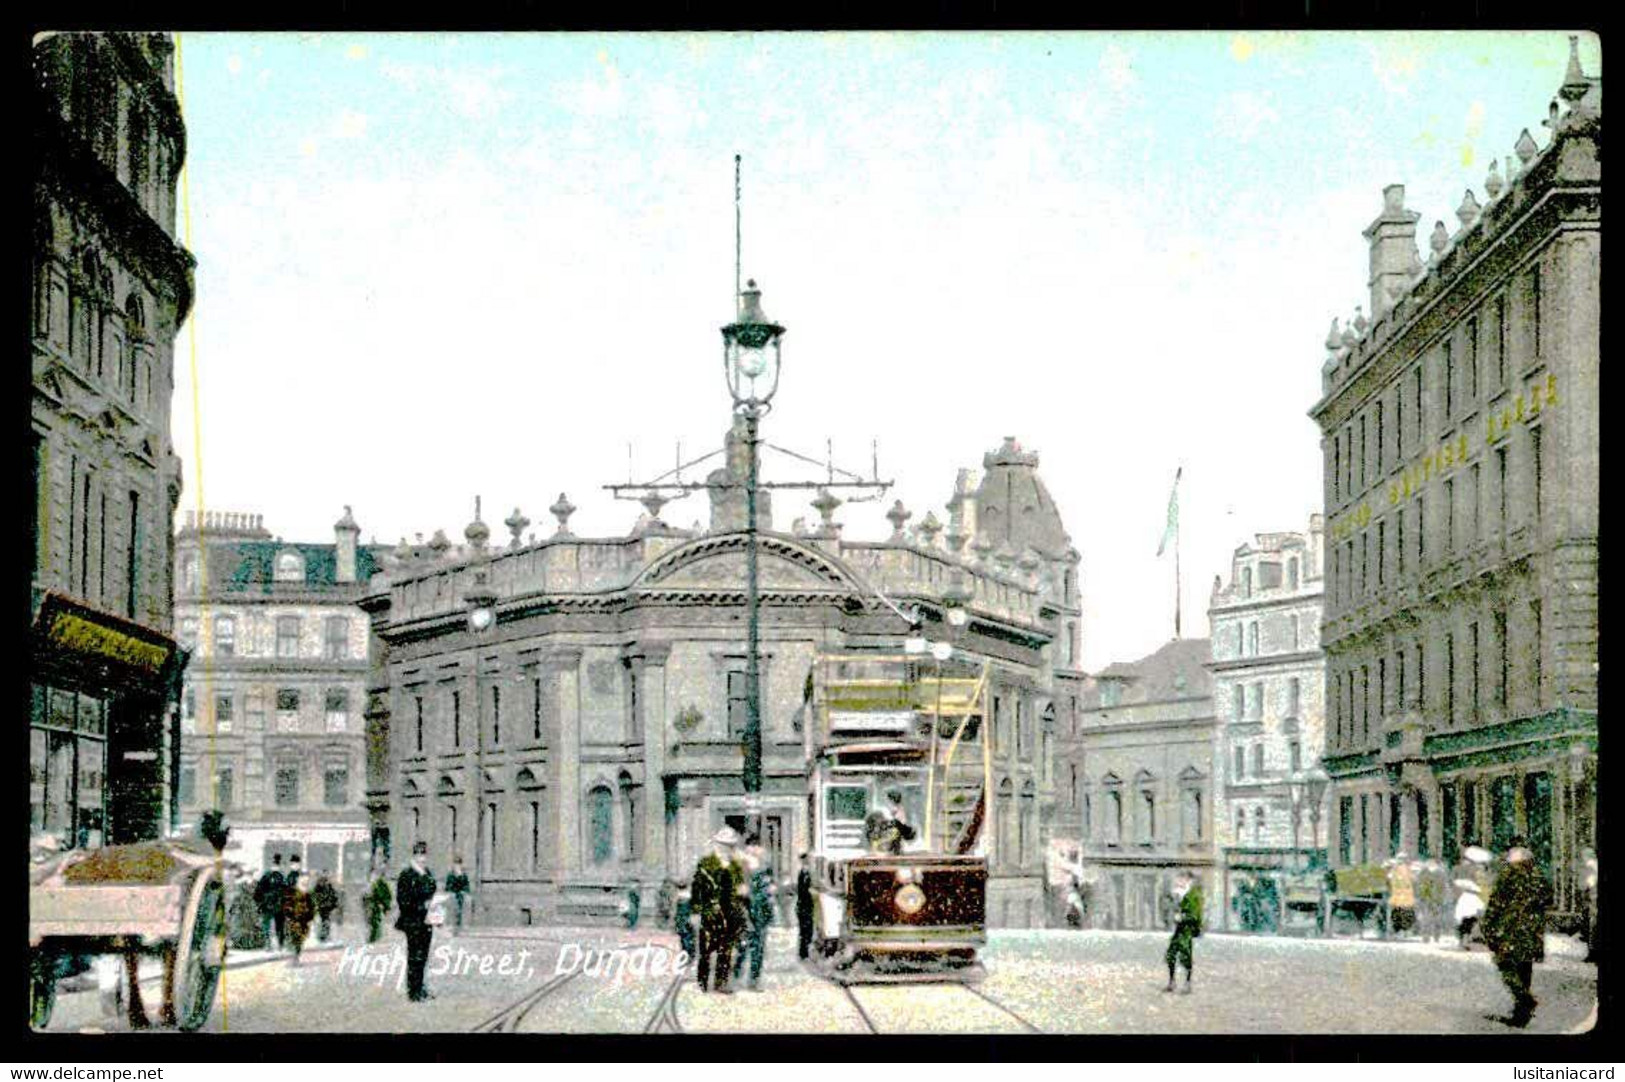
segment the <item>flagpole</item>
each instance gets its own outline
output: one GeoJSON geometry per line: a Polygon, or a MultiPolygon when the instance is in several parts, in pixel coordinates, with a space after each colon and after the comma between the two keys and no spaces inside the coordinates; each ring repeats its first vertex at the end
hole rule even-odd
{"type": "Polygon", "coordinates": [[[1175,639],[1178,640],[1181,636],[1181,584],[1180,561],[1180,526],[1176,517],[1175,526],[1175,586],[1176,590],[1174,619],[1175,639]]]}

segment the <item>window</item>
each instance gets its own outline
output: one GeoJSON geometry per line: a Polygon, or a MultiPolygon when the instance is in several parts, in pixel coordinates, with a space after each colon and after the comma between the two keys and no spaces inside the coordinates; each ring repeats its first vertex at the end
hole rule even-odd
{"type": "Polygon", "coordinates": [[[1255,845],[1261,845],[1264,841],[1266,822],[1266,812],[1264,806],[1256,806],[1254,810],[1254,837],[1255,845]]]}
{"type": "Polygon", "coordinates": [[[140,494],[132,489],[129,493],[129,515],[127,532],[126,589],[125,614],[132,619],[136,618],[139,588],[140,568],[139,554],[142,538],[140,527],[140,494]]]}
{"type": "Polygon", "coordinates": [[[529,801],[528,810],[530,845],[529,869],[534,872],[540,867],[541,818],[539,801],[529,801]]]}
{"type": "Polygon", "coordinates": [[[1245,567],[1242,571],[1242,596],[1245,598],[1250,598],[1252,594],[1252,571],[1250,567],[1245,567]]]}
{"type": "Polygon", "coordinates": [[[1290,741],[1288,746],[1289,754],[1290,771],[1296,773],[1302,769],[1301,752],[1301,745],[1299,741],[1295,739],[1290,741]]]}
{"type": "Polygon", "coordinates": [[[1244,708],[1244,686],[1238,684],[1233,687],[1232,692],[1233,714],[1233,720],[1238,723],[1243,720],[1244,708]]]}
{"type": "Polygon", "coordinates": [[[1506,610],[1497,610],[1493,615],[1493,629],[1497,659],[1496,669],[1495,704],[1503,715],[1508,704],[1509,666],[1509,657],[1506,610]]]}
{"type": "Polygon", "coordinates": [[[1299,561],[1296,557],[1289,559],[1287,566],[1287,581],[1288,589],[1295,590],[1299,587],[1299,561]]]}
{"type": "Polygon", "coordinates": [[[1387,658],[1378,658],[1377,665],[1377,679],[1376,692],[1377,712],[1379,718],[1385,714],[1388,708],[1387,691],[1387,658]]]}
{"type": "Polygon", "coordinates": [[[1156,834],[1156,804],[1154,792],[1147,788],[1140,791],[1139,841],[1141,845],[1150,845],[1154,842],[1156,834]]]}
{"type": "Polygon", "coordinates": [[[215,722],[217,731],[223,733],[232,731],[234,720],[234,702],[232,694],[218,694],[215,700],[215,722]]]}
{"type": "Polygon", "coordinates": [[[1531,365],[1539,361],[1543,353],[1541,310],[1542,306],[1542,282],[1541,267],[1538,262],[1531,266],[1527,280],[1527,295],[1528,307],[1526,319],[1530,329],[1530,340],[1532,347],[1532,355],[1526,360],[1531,365]]]}
{"type": "Polygon", "coordinates": [[[1253,744],[1253,772],[1256,777],[1262,777],[1265,772],[1265,746],[1261,743],[1253,744]]]}
{"type": "Polygon", "coordinates": [[[1479,623],[1475,621],[1469,625],[1468,645],[1469,649],[1469,686],[1468,699],[1471,722],[1477,723],[1480,717],[1481,702],[1480,695],[1480,640],[1479,623]]]}
{"type": "Polygon", "coordinates": [[[613,795],[607,786],[599,785],[589,791],[588,798],[589,855],[593,864],[607,863],[613,855],[613,795]]]}
{"type": "Polygon", "coordinates": [[[348,803],[348,768],[343,766],[327,767],[324,773],[324,804],[330,807],[342,807],[348,803]]]}
{"type": "Polygon", "coordinates": [[[191,617],[186,617],[180,621],[178,636],[180,643],[189,651],[195,652],[197,648],[198,634],[198,619],[191,617]]]}
{"type": "Polygon", "coordinates": [[[1469,405],[1476,400],[1478,393],[1478,360],[1477,351],[1479,324],[1477,317],[1468,320],[1466,325],[1464,357],[1463,356],[1465,400],[1469,405]]]}
{"type": "Polygon", "coordinates": [[[1085,840],[1092,840],[1092,794],[1086,791],[1083,795],[1082,800],[1083,815],[1082,824],[1082,835],[1085,840]]]}
{"type": "Polygon", "coordinates": [[[1300,712],[1301,683],[1299,678],[1293,677],[1288,679],[1288,697],[1287,712],[1289,716],[1296,717],[1300,712]]]}
{"type": "Polygon", "coordinates": [[[1247,656],[1257,656],[1259,649],[1258,623],[1255,621],[1249,623],[1247,627],[1247,656]]]}
{"type": "Polygon", "coordinates": [[[225,766],[216,773],[216,799],[215,806],[221,810],[230,810],[234,804],[233,770],[225,766]]]}
{"type": "MultiPolygon", "coordinates": [[[[1542,443],[1542,428],[1537,426],[1529,429],[1532,461],[1534,522],[1537,528],[1537,537],[1542,514],[1543,472],[1542,443]]],[[[1503,479],[1506,475],[1506,448],[1498,450],[1499,466],[1503,479]]],[[[1505,501],[1505,485],[1503,480],[1500,514],[1504,522],[1506,514],[1505,501]]]]}
{"type": "Polygon", "coordinates": [[[188,553],[181,558],[179,575],[180,585],[183,590],[194,590],[197,584],[198,564],[196,555],[188,553]]]}
{"type": "Polygon", "coordinates": [[[748,720],[749,703],[747,673],[743,670],[730,669],[726,675],[726,713],[729,737],[742,737],[746,731],[748,720]]]}
{"type": "Polygon", "coordinates": [[[1443,644],[1445,655],[1445,708],[1444,715],[1447,726],[1454,726],[1456,722],[1455,699],[1455,663],[1453,635],[1447,633],[1444,637],[1443,644]]]}
{"type": "Polygon", "coordinates": [[[1236,839],[1238,843],[1244,841],[1245,837],[1247,818],[1247,813],[1244,807],[1236,808],[1235,823],[1236,839]]]}
{"type": "Polygon", "coordinates": [[[1368,665],[1361,665],[1359,673],[1359,717],[1361,737],[1362,741],[1369,740],[1371,724],[1371,691],[1372,687],[1368,665]]]}
{"type": "Polygon", "coordinates": [[[1355,464],[1356,475],[1355,484],[1355,492],[1363,490],[1369,477],[1368,462],[1369,448],[1367,414],[1363,412],[1359,419],[1359,440],[1355,464]]]}
{"type": "Polygon", "coordinates": [[[1256,719],[1261,719],[1263,715],[1263,684],[1260,682],[1255,682],[1252,686],[1252,716],[1256,719]]]}
{"type": "Polygon", "coordinates": [[[277,694],[277,714],[278,732],[297,732],[299,728],[299,692],[293,689],[278,689],[277,694]]]}
{"type": "Polygon", "coordinates": [[[1442,360],[1445,406],[1445,417],[1447,421],[1455,415],[1456,405],[1455,382],[1452,359],[1452,344],[1448,339],[1443,343],[1442,360]]]}
{"type": "Polygon", "coordinates": [[[422,754],[424,749],[424,702],[422,696],[414,696],[415,712],[415,750],[416,754],[422,754]]]}
{"type": "Polygon", "coordinates": [[[1108,814],[1107,825],[1109,830],[1107,841],[1108,845],[1120,845],[1122,838],[1123,816],[1122,797],[1120,792],[1114,789],[1107,793],[1107,808],[1108,814]]]}
{"type": "Polygon", "coordinates": [[[487,845],[487,867],[495,870],[502,850],[499,844],[499,823],[498,806],[493,802],[484,805],[483,811],[487,827],[485,840],[487,845]]]}
{"type": "Polygon", "coordinates": [[[1426,535],[1425,502],[1424,497],[1418,495],[1416,502],[1416,527],[1415,532],[1416,554],[1416,567],[1420,571],[1426,552],[1426,535]]]}
{"type": "Polygon", "coordinates": [[[1408,510],[1402,507],[1394,514],[1394,521],[1396,533],[1395,545],[1397,562],[1396,569],[1396,574],[1399,579],[1404,580],[1406,565],[1406,547],[1405,524],[1408,510]]]}
{"type": "Polygon", "coordinates": [[[1426,671],[1424,665],[1425,658],[1423,644],[1419,641],[1415,644],[1414,651],[1418,706],[1421,710],[1426,711],[1428,707],[1426,695],[1426,671]]]}
{"type": "Polygon", "coordinates": [[[1541,701],[1542,683],[1543,643],[1542,614],[1541,601],[1534,600],[1529,603],[1530,623],[1531,628],[1529,653],[1530,665],[1530,694],[1533,706],[1537,707],[1541,701]]]}
{"type": "Polygon", "coordinates": [[[540,677],[532,680],[533,697],[532,704],[533,739],[539,742],[542,737],[541,725],[542,715],[541,707],[542,701],[542,689],[540,677]]]}
{"type": "Polygon", "coordinates": [[[1383,587],[1386,583],[1386,577],[1385,573],[1387,548],[1387,523],[1385,518],[1377,522],[1376,545],[1377,553],[1376,562],[1376,581],[1379,588],[1383,587]]]}
{"type": "Polygon", "coordinates": [[[326,731],[330,733],[342,733],[347,731],[349,702],[348,689],[328,689],[325,693],[325,707],[326,731]]]}
{"type": "Polygon", "coordinates": [[[274,568],[274,582],[303,582],[305,578],[304,562],[302,557],[297,552],[287,551],[276,556],[274,568]]]}
{"type": "Polygon", "coordinates": [[[231,657],[235,655],[235,619],[231,616],[218,616],[214,622],[214,652],[221,657],[231,657]]]}
{"type": "Polygon", "coordinates": [[[1338,861],[1340,866],[1348,866],[1351,862],[1353,815],[1353,796],[1342,796],[1339,801],[1339,830],[1338,861]]]}
{"type": "Polygon", "coordinates": [[[196,803],[196,769],[192,767],[183,767],[180,772],[177,800],[181,805],[192,805],[196,803]]]}
{"type": "Polygon", "coordinates": [[[297,616],[278,616],[276,622],[277,658],[297,658],[299,654],[299,643],[301,631],[301,618],[297,616]]]}
{"type": "Polygon", "coordinates": [[[1382,474],[1387,457],[1387,445],[1385,437],[1385,418],[1387,410],[1386,399],[1378,401],[1375,413],[1376,466],[1375,475],[1380,478],[1382,474]]]}
{"type": "Polygon", "coordinates": [[[460,723],[461,719],[460,700],[460,691],[453,689],[450,693],[451,703],[453,748],[460,747],[460,723]]]}
{"type": "Polygon", "coordinates": [[[274,799],[277,807],[296,807],[299,802],[299,771],[297,765],[281,765],[276,769],[274,784],[274,799]]]}
{"type": "Polygon", "coordinates": [[[1333,495],[1333,501],[1338,502],[1342,499],[1341,482],[1341,436],[1334,436],[1331,445],[1331,471],[1333,495]]]}
{"type": "Polygon", "coordinates": [[[1203,839],[1203,804],[1202,791],[1194,786],[1185,789],[1182,807],[1183,816],[1182,827],[1182,838],[1186,845],[1199,844],[1203,839]]]}
{"type": "Polygon", "coordinates": [[[1405,696],[1405,660],[1403,650],[1395,653],[1393,660],[1393,668],[1396,686],[1395,699],[1397,708],[1403,711],[1409,706],[1405,696]]]}
{"type": "Polygon", "coordinates": [[[1423,421],[1424,385],[1424,372],[1420,364],[1413,369],[1414,398],[1415,405],[1412,411],[1412,448],[1419,447],[1422,441],[1423,421]]]}
{"type": "Polygon", "coordinates": [[[350,656],[349,646],[350,620],[345,616],[328,616],[324,623],[324,658],[330,660],[343,660],[350,656]]]}
{"type": "Polygon", "coordinates": [[[196,692],[195,688],[187,688],[183,697],[182,710],[183,719],[193,719],[196,715],[196,692]]]}
{"type": "Polygon", "coordinates": [[[1455,519],[1454,508],[1455,502],[1454,479],[1446,479],[1443,485],[1444,542],[1447,553],[1453,553],[1455,549],[1455,519]]]}
{"type": "Polygon", "coordinates": [[[1494,326],[1494,386],[1498,389],[1506,385],[1506,355],[1507,306],[1504,294],[1495,299],[1492,308],[1492,318],[1494,326]]]}
{"type": "Polygon", "coordinates": [[[1234,749],[1234,766],[1235,776],[1239,779],[1245,777],[1246,751],[1245,746],[1237,745],[1234,749]]]}
{"type": "Polygon", "coordinates": [[[1469,521],[1467,531],[1467,540],[1473,544],[1480,538],[1480,502],[1481,498],[1480,463],[1474,462],[1469,471],[1469,489],[1467,497],[1469,512],[1469,521]]]}
{"type": "Polygon", "coordinates": [[[492,746],[499,746],[501,742],[501,687],[492,686],[492,746]]]}
{"type": "Polygon", "coordinates": [[[1113,678],[1100,680],[1101,706],[1107,708],[1114,707],[1120,704],[1121,698],[1121,682],[1113,678]]]}

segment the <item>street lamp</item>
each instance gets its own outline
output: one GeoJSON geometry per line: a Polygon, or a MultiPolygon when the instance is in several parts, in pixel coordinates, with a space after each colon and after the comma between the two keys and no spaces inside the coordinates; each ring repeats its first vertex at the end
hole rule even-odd
{"type": "Polygon", "coordinates": [[[1305,776],[1306,796],[1309,806],[1312,828],[1312,842],[1311,849],[1318,851],[1319,847],[1318,839],[1322,805],[1331,779],[1320,766],[1316,765],[1305,776]]]}
{"type": "Polygon", "coordinates": [[[475,633],[482,633],[494,627],[497,617],[495,606],[496,595],[489,585],[487,568],[482,567],[475,570],[475,583],[464,593],[464,603],[467,610],[468,628],[475,633]]]}
{"type": "Polygon", "coordinates": [[[737,414],[744,418],[748,465],[746,487],[747,581],[748,636],[747,641],[747,715],[743,746],[742,780],[748,807],[754,805],[762,786],[762,742],[760,712],[758,556],[757,552],[758,422],[768,410],[779,383],[781,367],[781,341],[786,328],[767,319],[760,306],[760,291],[752,279],[739,297],[738,319],[722,328],[725,379],[737,414]]]}
{"type": "Polygon", "coordinates": [[[1292,812],[1292,841],[1295,869],[1302,872],[1303,856],[1300,846],[1299,829],[1306,782],[1302,771],[1296,771],[1291,774],[1287,782],[1292,812]]]}

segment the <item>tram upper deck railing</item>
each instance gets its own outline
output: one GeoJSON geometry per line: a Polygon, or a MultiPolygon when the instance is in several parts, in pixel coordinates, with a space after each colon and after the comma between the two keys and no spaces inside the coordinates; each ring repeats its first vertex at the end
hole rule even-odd
{"type": "Polygon", "coordinates": [[[826,744],[883,732],[914,741],[930,737],[933,718],[963,718],[981,713],[983,682],[980,670],[964,662],[948,665],[915,655],[826,654],[815,658],[810,690],[811,715],[818,721],[818,734],[826,744]]]}

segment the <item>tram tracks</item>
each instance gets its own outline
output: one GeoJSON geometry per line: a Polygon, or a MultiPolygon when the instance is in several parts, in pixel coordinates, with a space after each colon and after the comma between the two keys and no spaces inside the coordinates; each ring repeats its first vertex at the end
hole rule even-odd
{"type": "Polygon", "coordinates": [[[472,1031],[478,1033],[516,1033],[525,1017],[544,999],[579,975],[579,970],[572,970],[564,974],[553,977],[537,988],[523,995],[516,1001],[475,1026],[472,1031]]]}
{"type": "MultiPolygon", "coordinates": [[[[1007,1016],[1028,1033],[1039,1034],[1044,1032],[1018,1012],[973,985],[954,982],[923,982],[917,985],[889,985],[855,986],[859,988],[890,988],[909,987],[958,990],[973,996],[1007,1016]]],[[[882,1030],[851,985],[839,985],[850,1003],[857,1012],[869,1035],[881,1035],[882,1030]]]]}

